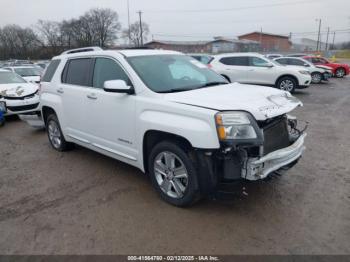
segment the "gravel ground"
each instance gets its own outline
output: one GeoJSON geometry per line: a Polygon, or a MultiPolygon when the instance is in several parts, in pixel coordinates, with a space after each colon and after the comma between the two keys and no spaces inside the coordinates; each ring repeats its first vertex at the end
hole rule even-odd
{"type": "Polygon", "coordinates": [[[160,200],[144,175],[136,169],[125,164],[80,147],[68,153],[59,153],[50,148],[45,132],[34,130],[19,120],[9,121],[0,131],[0,254],[196,254],[350,254],[350,133],[350,77],[343,79],[332,79],[329,83],[312,86],[295,94],[304,102],[304,107],[296,110],[295,115],[309,122],[306,154],[299,164],[282,177],[275,177],[267,181],[248,184],[246,189],[247,195],[238,195],[232,200],[203,201],[191,208],[183,209],[173,207],[160,200]]]}

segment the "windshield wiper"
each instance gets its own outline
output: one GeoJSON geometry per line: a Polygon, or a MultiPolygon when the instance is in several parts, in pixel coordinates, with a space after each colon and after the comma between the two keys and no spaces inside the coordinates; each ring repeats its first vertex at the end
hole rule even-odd
{"type": "Polygon", "coordinates": [[[198,87],[199,88],[204,88],[214,86],[221,85],[230,84],[227,82],[218,81],[216,82],[209,82],[203,85],[198,87]]]}
{"type": "Polygon", "coordinates": [[[193,88],[178,88],[174,89],[171,89],[163,91],[158,91],[158,93],[174,93],[178,92],[189,91],[193,90],[193,88]]]}

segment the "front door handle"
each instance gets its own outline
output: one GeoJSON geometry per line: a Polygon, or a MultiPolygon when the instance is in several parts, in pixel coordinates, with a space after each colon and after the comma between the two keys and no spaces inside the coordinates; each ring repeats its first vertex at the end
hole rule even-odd
{"type": "Polygon", "coordinates": [[[60,88],[56,90],[57,92],[58,93],[63,94],[64,92],[63,88],[60,88]]]}
{"type": "Polygon", "coordinates": [[[94,100],[98,99],[97,98],[95,94],[89,94],[88,93],[87,98],[94,100]]]}

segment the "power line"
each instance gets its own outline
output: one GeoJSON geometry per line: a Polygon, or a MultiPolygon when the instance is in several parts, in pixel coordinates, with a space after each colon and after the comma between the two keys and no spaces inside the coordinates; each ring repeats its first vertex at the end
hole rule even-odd
{"type": "Polygon", "coordinates": [[[313,2],[318,2],[321,0],[300,0],[302,1],[298,1],[279,3],[269,4],[240,7],[233,8],[217,9],[185,9],[179,10],[181,9],[175,10],[168,9],[162,10],[144,10],[145,12],[152,13],[165,13],[163,12],[175,13],[179,12],[184,13],[191,13],[212,12],[226,12],[244,10],[250,9],[254,9],[270,7],[282,6],[299,4],[303,4],[313,2]]]}

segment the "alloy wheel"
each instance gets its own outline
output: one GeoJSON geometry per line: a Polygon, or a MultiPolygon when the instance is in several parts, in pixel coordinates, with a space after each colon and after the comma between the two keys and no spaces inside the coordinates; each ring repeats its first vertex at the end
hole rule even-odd
{"type": "Polygon", "coordinates": [[[340,78],[344,76],[345,74],[345,73],[344,69],[341,68],[336,71],[336,76],[340,78]]]}
{"type": "Polygon", "coordinates": [[[60,148],[60,147],[62,143],[61,134],[58,124],[54,121],[50,120],[48,124],[48,130],[49,138],[52,144],[56,149],[60,148]]]}
{"type": "Polygon", "coordinates": [[[312,74],[312,81],[313,83],[317,83],[321,82],[322,78],[320,74],[316,73],[317,74],[312,74]]]}
{"type": "Polygon", "coordinates": [[[280,89],[282,90],[291,92],[294,89],[294,85],[293,81],[289,80],[290,79],[287,79],[283,80],[280,84],[280,89]]]}
{"type": "Polygon", "coordinates": [[[178,156],[171,152],[162,152],[157,155],[154,161],[154,172],[156,180],[159,186],[164,193],[170,197],[177,199],[182,198],[188,186],[188,173],[186,168],[183,162],[178,156]]]}

